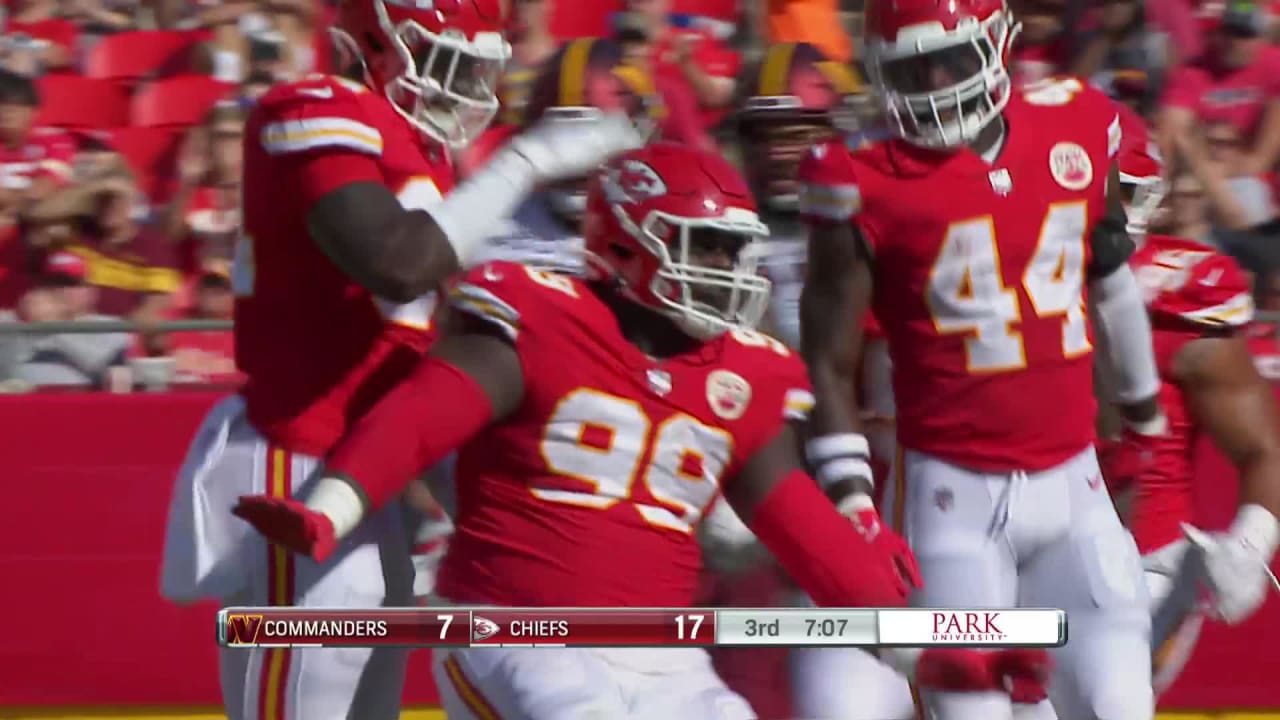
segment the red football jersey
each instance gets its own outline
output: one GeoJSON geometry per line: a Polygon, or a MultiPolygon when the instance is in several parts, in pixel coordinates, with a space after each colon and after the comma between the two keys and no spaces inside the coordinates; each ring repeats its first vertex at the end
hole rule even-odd
{"type": "Polygon", "coordinates": [[[233,285],[236,292],[235,339],[237,363],[248,379],[244,392],[250,421],[269,439],[295,451],[318,455],[326,453],[349,425],[414,366],[427,345],[435,302],[434,293],[402,306],[378,300],[336,267],[316,246],[307,229],[307,213],[318,198],[343,185],[356,181],[381,182],[395,191],[405,207],[428,207],[452,188],[452,168],[442,150],[423,139],[382,96],[354,83],[328,76],[312,76],[299,82],[275,86],[256,105],[246,127],[242,210],[244,234],[237,247],[233,285]]]}
{"type": "Polygon", "coordinates": [[[780,431],[786,418],[801,419],[813,403],[802,361],[780,342],[751,331],[730,332],[687,354],[654,361],[622,337],[615,315],[585,283],[565,276],[542,273],[517,264],[494,262],[473,269],[451,294],[449,303],[462,312],[485,319],[512,338],[526,377],[524,403],[510,418],[489,427],[460,450],[457,469],[458,505],[455,534],[442,567],[438,591],[457,602],[528,606],[687,606],[693,602],[702,561],[693,528],[743,462],[780,431]]]}
{"type": "Polygon", "coordinates": [[[1082,451],[1094,438],[1090,329],[1085,310],[1085,271],[1090,260],[1091,229],[1105,213],[1105,181],[1121,136],[1115,106],[1102,94],[1071,78],[1032,86],[1012,97],[1004,113],[1008,129],[1005,146],[993,165],[968,149],[948,154],[922,150],[895,139],[851,149],[838,140],[816,147],[801,164],[802,210],[812,222],[854,222],[875,255],[873,309],[892,350],[899,444],[968,467],[996,472],[1046,469],[1082,451]]]}
{"type": "Polygon", "coordinates": [[[72,182],[72,167],[76,149],[75,141],[70,135],[58,129],[44,127],[32,129],[23,142],[15,147],[0,145],[0,187],[11,190],[27,190],[37,178],[50,178],[58,187],[72,182]]]}
{"type": "Polygon", "coordinates": [[[1220,332],[1224,329],[1242,329],[1253,320],[1253,303],[1248,279],[1233,259],[1197,242],[1172,237],[1150,236],[1130,261],[1142,289],[1151,316],[1157,365],[1162,378],[1160,402],[1169,420],[1169,432],[1163,437],[1141,439],[1141,446],[1124,446],[1122,452],[1144,452],[1138,475],[1132,479],[1136,484],[1129,525],[1141,552],[1149,552],[1181,538],[1180,523],[1193,521],[1192,452],[1200,435],[1181,389],[1174,378],[1173,364],[1179,350],[1187,343],[1204,335],[1207,331],[1220,332]]]}

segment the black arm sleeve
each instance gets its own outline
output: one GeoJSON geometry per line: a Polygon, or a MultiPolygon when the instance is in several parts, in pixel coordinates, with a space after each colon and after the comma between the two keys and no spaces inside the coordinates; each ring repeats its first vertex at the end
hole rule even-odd
{"type": "Polygon", "coordinates": [[[1106,215],[1095,224],[1090,238],[1091,258],[1087,273],[1089,280],[1106,277],[1128,261],[1136,247],[1127,230],[1127,220],[1117,166],[1113,164],[1108,178],[1107,205],[1106,215]]]}
{"type": "Polygon", "coordinates": [[[394,302],[407,302],[434,289],[457,269],[458,263],[449,242],[431,216],[422,210],[405,210],[387,186],[372,182],[352,182],[327,193],[314,203],[306,218],[310,232],[322,252],[347,275],[374,294],[394,302]]]}

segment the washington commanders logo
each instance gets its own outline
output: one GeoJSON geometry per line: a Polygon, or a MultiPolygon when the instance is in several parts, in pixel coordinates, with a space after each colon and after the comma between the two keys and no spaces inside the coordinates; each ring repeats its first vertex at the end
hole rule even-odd
{"type": "Polygon", "coordinates": [[[1086,151],[1079,145],[1069,142],[1059,142],[1051,148],[1049,161],[1051,173],[1055,181],[1064,188],[1077,191],[1087,188],[1093,180],[1093,170],[1091,161],[1086,151]]]}
{"type": "Polygon", "coordinates": [[[636,160],[625,160],[607,167],[602,182],[602,187],[610,203],[636,203],[664,195],[668,191],[664,182],[649,164],[636,160]]]}
{"type": "Polygon", "coordinates": [[[726,420],[737,420],[743,416],[751,399],[752,389],[748,382],[738,374],[719,368],[708,375],[706,391],[708,403],[716,415],[726,420]]]}

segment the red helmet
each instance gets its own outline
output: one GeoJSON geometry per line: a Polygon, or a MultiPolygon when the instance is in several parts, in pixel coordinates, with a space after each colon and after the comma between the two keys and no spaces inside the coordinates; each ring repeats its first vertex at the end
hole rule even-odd
{"type": "Polygon", "coordinates": [[[1146,234],[1150,221],[1160,206],[1166,193],[1167,187],[1164,177],[1164,164],[1156,143],[1150,139],[1148,129],[1142,117],[1126,106],[1116,103],[1118,109],[1121,137],[1117,160],[1120,182],[1124,191],[1128,233],[1136,239],[1142,239],[1146,234]]]}
{"type": "Polygon", "coordinates": [[[453,147],[463,147],[480,134],[498,110],[497,82],[511,49],[503,37],[499,0],[341,0],[333,33],[337,45],[362,64],[366,82],[373,90],[384,92],[398,112],[423,132],[453,147]]]}
{"type": "MultiPolygon", "coordinates": [[[[569,42],[544,64],[529,93],[522,120],[523,125],[530,126],[547,117],[576,122],[591,122],[609,112],[621,112],[630,116],[645,137],[652,134],[665,114],[665,109],[651,76],[645,71],[625,62],[622,47],[612,40],[584,38],[569,42]]],[[[585,209],[585,177],[562,182],[547,190],[546,196],[557,213],[577,223],[585,209]]]]}
{"type": "Polygon", "coordinates": [[[805,43],[779,43],[768,47],[759,63],[748,70],[740,81],[737,120],[746,160],[745,167],[753,189],[766,205],[775,210],[790,211],[797,206],[796,172],[800,161],[809,147],[840,128],[851,129],[862,114],[862,83],[853,67],[830,60],[818,47],[805,43]]]}
{"type": "Polygon", "coordinates": [[[957,147],[975,139],[980,131],[998,117],[1010,98],[1011,82],[1008,67],[1009,49],[1019,30],[1004,0],[868,0],[865,13],[865,53],[868,75],[881,95],[891,129],[912,144],[936,149],[957,147]]]}
{"type": "Polygon", "coordinates": [[[768,234],[744,179],[734,167],[717,154],[682,145],[660,142],[617,156],[594,174],[589,184],[584,234],[589,279],[616,282],[625,297],[670,316],[689,336],[706,340],[734,327],[755,326],[765,311],[771,283],[756,273],[763,239],[768,234]]]}

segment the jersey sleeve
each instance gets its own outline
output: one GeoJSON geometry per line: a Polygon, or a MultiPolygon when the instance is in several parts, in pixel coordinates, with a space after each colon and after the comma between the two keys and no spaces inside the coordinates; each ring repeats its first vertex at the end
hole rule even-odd
{"type": "Polygon", "coordinates": [[[370,118],[360,95],[368,91],[327,77],[320,77],[274,88],[261,102],[258,111],[262,113],[258,141],[269,155],[292,155],[341,150],[377,157],[381,156],[383,148],[382,135],[370,118]]]}
{"type": "Polygon", "coordinates": [[[851,221],[861,211],[862,197],[850,151],[842,140],[834,139],[814,145],[801,161],[798,171],[799,195],[799,207],[802,218],[808,223],[839,223],[851,221]]]}
{"type": "Polygon", "coordinates": [[[569,276],[542,271],[514,262],[495,260],[476,266],[453,285],[449,292],[449,305],[452,310],[485,323],[503,335],[522,352],[525,338],[540,331],[545,335],[555,334],[567,317],[563,313],[572,313],[574,309],[564,304],[577,302],[581,287],[569,276]]]}

